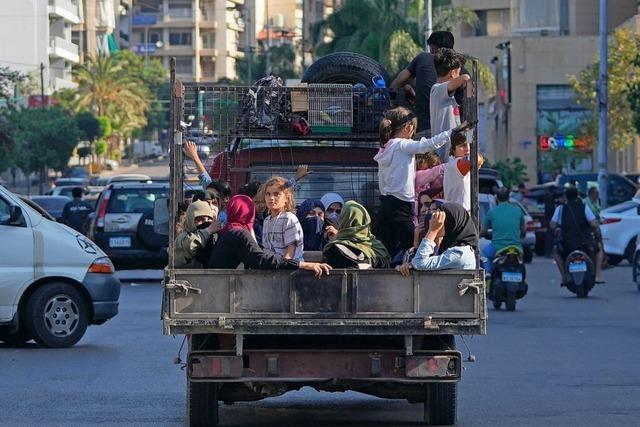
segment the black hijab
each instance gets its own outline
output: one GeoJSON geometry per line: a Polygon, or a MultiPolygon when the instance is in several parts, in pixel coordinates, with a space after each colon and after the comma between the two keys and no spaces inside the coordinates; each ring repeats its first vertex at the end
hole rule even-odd
{"type": "Polygon", "coordinates": [[[439,247],[439,254],[452,247],[466,245],[471,246],[476,253],[477,251],[478,241],[476,228],[468,212],[461,205],[454,203],[444,203],[440,209],[444,211],[446,215],[444,230],[444,235],[439,247]]]}

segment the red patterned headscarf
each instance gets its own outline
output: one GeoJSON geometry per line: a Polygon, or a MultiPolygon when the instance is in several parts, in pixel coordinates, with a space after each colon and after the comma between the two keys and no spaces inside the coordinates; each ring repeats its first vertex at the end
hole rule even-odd
{"type": "Polygon", "coordinates": [[[224,233],[230,230],[237,229],[244,229],[250,232],[252,231],[255,217],[255,205],[251,198],[245,195],[237,195],[230,198],[226,206],[227,222],[221,233],[224,233]]]}

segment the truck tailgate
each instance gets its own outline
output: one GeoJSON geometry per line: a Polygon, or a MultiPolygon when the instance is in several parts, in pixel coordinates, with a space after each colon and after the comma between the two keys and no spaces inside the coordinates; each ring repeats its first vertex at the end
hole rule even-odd
{"type": "Polygon", "coordinates": [[[435,334],[485,334],[487,316],[483,270],[465,270],[429,272],[414,272],[411,277],[404,277],[393,270],[364,270],[334,269],[329,276],[317,279],[309,273],[301,271],[199,270],[166,270],[163,308],[164,334],[224,333],[247,334],[390,334],[406,335],[435,334]]]}

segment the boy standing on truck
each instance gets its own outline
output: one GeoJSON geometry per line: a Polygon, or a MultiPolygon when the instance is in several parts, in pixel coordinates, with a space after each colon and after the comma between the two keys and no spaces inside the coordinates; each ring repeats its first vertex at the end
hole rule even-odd
{"type": "MultiPolygon", "coordinates": [[[[468,74],[460,74],[461,69],[464,64],[464,57],[452,49],[442,48],[437,51],[434,56],[434,63],[437,75],[437,82],[432,86],[430,94],[430,107],[431,127],[432,135],[436,135],[440,133],[454,128],[460,125],[460,110],[454,95],[455,91],[460,88],[465,86],[470,79],[468,74]]],[[[449,162],[449,143],[437,150],[437,152],[443,163],[449,162]]]]}

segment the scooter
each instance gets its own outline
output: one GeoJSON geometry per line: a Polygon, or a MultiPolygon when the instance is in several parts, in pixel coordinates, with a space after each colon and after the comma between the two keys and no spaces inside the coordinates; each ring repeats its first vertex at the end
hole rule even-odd
{"type": "Polygon", "coordinates": [[[593,261],[587,253],[581,250],[575,250],[570,253],[565,262],[565,269],[567,277],[566,287],[579,298],[586,298],[595,284],[595,266],[593,261]]]}
{"type": "Polygon", "coordinates": [[[516,307],[516,300],[522,298],[527,294],[528,286],[525,281],[526,275],[523,253],[517,246],[509,246],[497,252],[494,261],[494,266],[491,278],[491,285],[488,297],[492,300],[495,309],[499,311],[504,301],[507,311],[515,311],[516,307]]]}

